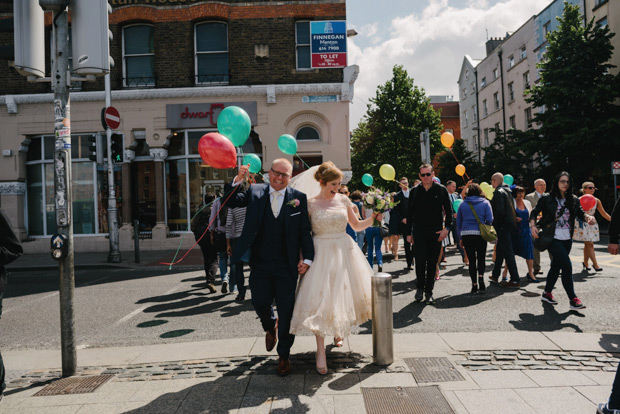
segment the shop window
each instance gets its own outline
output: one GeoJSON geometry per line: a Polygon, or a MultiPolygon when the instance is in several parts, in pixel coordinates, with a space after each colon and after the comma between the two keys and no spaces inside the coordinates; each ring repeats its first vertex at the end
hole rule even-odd
{"type": "Polygon", "coordinates": [[[124,86],[129,87],[150,87],[155,86],[154,54],[154,43],[153,26],[149,25],[134,25],[123,28],[123,68],[124,86]]]}
{"type": "Polygon", "coordinates": [[[310,39],[310,21],[298,21],[296,24],[296,69],[301,70],[311,69],[310,39]]]}
{"type": "Polygon", "coordinates": [[[320,140],[320,135],[319,131],[315,128],[311,126],[304,126],[298,130],[295,136],[297,140],[313,141],[317,141],[320,140]]]}
{"type": "Polygon", "coordinates": [[[228,41],[228,27],[226,23],[216,22],[208,22],[195,25],[195,58],[196,80],[196,84],[228,84],[229,80],[229,64],[228,41]]]}

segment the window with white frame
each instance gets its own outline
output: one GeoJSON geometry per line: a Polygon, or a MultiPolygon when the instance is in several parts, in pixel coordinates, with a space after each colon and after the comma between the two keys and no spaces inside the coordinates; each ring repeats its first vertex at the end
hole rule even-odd
{"type": "Polygon", "coordinates": [[[515,98],[514,87],[514,82],[510,82],[508,85],[509,99],[510,103],[512,100],[513,102],[515,98]]]}
{"type": "Polygon", "coordinates": [[[526,90],[530,88],[530,76],[529,71],[528,71],[523,74],[523,80],[524,90],[526,90]]]}
{"type": "Polygon", "coordinates": [[[488,112],[487,99],[483,100],[483,117],[484,117],[488,116],[488,112]]]}
{"type": "Polygon", "coordinates": [[[306,70],[311,69],[310,42],[310,21],[298,21],[295,26],[296,34],[295,32],[296,40],[296,70],[306,70]]]}
{"type": "Polygon", "coordinates": [[[486,86],[486,77],[483,77],[480,83],[480,87],[483,88],[486,86]]]}
{"type": "Polygon", "coordinates": [[[474,105],[473,107],[472,105],[473,121],[476,122],[477,122],[478,117],[477,114],[477,107],[474,105]]]}
{"type": "Polygon", "coordinates": [[[509,117],[509,124],[511,129],[515,129],[516,127],[516,122],[515,115],[513,115],[509,117]]]}
{"type": "Polygon", "coordinates": [[[314,126],[305,125],[298,130],[295,135],[296,140],[311,141],[320,141],[321,137],[319,131],[314,126]]]}
{"type": "Polygon", "coordinates": [[[486,128],[484,130],[484,145],[485,147],[489,146],[489,130],[490,129],[486,128]]]}
{"type": "Polygon", "coordinates": [[[228,24],[220,22],[206,22],[195,25],[195,62],[196,84],[228,84],[229,80],[229,64],[228,41],[228,24]]]}
{"type": "Polygon", "coordinates": [[[476,90],[476,86],[475,82],[472,82],[471,84],[471,88],[472,94],[474,94],[476,90]]]}
{"type": "Polygon", "coordinates": [[[467,97],[467,89],[465,88],[464,87],[462,91],[463,93],[463,97],[467,97]]]}
{"type": "Polygon", "coordinates": [[[543,36],[545,39],[546,41],[546,37],[550,30],[550,21],[547,21],[543,26],[543,36]]]}
{"type": "Polygon", "coordinates": [[[596,22],[596,24],[602,28],[606,27],[608,24],[608,20],[607,15],[596,22]]]}
{"type": "Polygon", "coordinates": [[[500,124],[498,121],[496,124],[495,122],[494,128],[494,132],[497,134],[500,129],[500,124]]]}
{"type": "Polygon", "coordinates": [[[498,110],[500,107],[499,96],[498,92],[496,92],[493,94],[494,106],[495,110],[498,110]]]}
{"type": "Polygon", "coordinates": [[[497,68],[493,69],[493,78],[494,80],[498,78],[499,74],[499,72],[497,68]]]}
{"type": "Polygon", "coordinates": [[[514,55],[510,55],[508,58],[508,68],[512,68],[514,66],[515,62],[514,55]]]}
{"type": "Polygon", "coordinates": [[[529,107],[524,110],[525,122],[525,127],[526,129],[530,129],[532,126],[532,111],[531,107],[529,107]]]}
{"type": "Polygon", "coordinates": [[[524,44],[521,48],[520,55],[520,60],[522,60],[526,58],[527,56],[527,52],[526,47],[524,44]]]}
{"type": "Polygon", "coordinates": [[[153,25],[140,25],[127,26],[123,28],[123,68],[124,86],[129,87],[148,87],[155,86],[154,54],[154,44],[153,25]]]}
{"type": "Polygon", "coordinates": [[[466,111],[464,111],[464,118],[463,123],[464,127],[467,127],[468,125],[468,112],[466,111]]]}

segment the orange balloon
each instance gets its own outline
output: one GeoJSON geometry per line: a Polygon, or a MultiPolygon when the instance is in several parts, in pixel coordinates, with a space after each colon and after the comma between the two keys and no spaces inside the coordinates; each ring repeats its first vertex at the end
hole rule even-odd
{"type": "Polygon", "coordinates": [[[452,133],[448,132],[444,132],[441,136],[441,142],[445,147],[450,148],[451,148],[454,142],[454,137],[452,133]]]}
{"type": "Polygon", "coordinates": [[[463,176],[465,173],[466,169],[464,165],[463,164],[459,164],[455,167],[455,171],[459,176],[463,176]]]}

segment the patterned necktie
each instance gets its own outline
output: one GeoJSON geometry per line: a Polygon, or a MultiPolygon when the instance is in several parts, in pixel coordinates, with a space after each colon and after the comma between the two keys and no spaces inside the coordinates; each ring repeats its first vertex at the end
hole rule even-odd
{"type": "Polygon", "coordinates": [[[274,217],[278,218],[279,212],[279,199],[282,195],[281,193],[277,192],[273,192],[273,198],[271,203],[271,207],[274,217]]]}

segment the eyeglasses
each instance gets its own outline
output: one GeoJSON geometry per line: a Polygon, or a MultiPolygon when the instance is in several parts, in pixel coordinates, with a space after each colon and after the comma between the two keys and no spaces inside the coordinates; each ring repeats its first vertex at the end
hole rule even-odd
{"type": "Polygon", "coordinates": [[[422,177],[428,177],[432,175],[432,173],[420,173],[418,174],[422,177]]]}
{"type": "Polygon", "coordinates": [[[340,194],[348,195],[350,193],[347,191],[339,191],[340,194]]]}
{"type": "Polygon", "coordinates": [[[559,180],[559,183],[563,184],[567,184],[570,182],[567,180],[559,180]]]}
{"type": "Polygon", "coordinates": [[[586,189],[591,190],[596,190],[596,188],[592,186],[588,186],[587,188],[586,186],[586,189]]]}
{"type": "Polygon", "coordinates": [[[286,179],[290,177],[290,175],[285,173],[279,172],[272,169],[269,170],[273,173],[274,173],[275,176],[278,176],[283,178],[286,179]]]}

